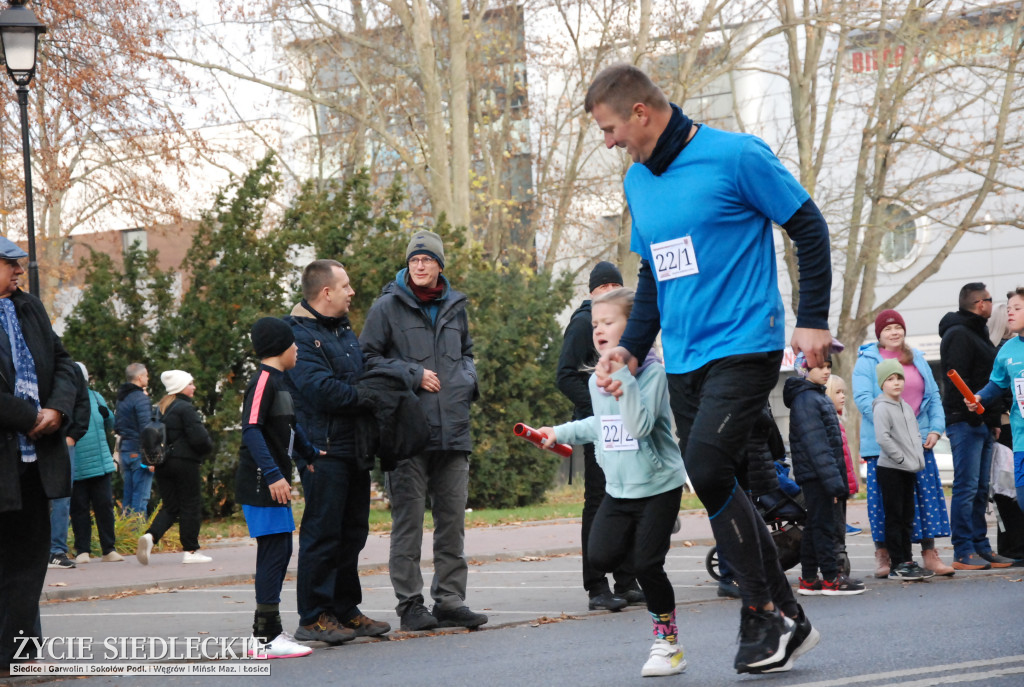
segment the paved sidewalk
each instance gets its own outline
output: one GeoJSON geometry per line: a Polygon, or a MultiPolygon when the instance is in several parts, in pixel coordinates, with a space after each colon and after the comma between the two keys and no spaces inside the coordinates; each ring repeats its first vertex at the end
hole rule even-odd
{"type": "MultiPolygon", "coordinates": [[[[103,563],[97,558],[74,569],[48,569],[42,599],[47,600],[85,599],[153,589],[199,587],[249,582],[255,571],[256,544],[254,539],[242,538],[215,542],[203,551],[214,559],[211,563],[186,565],[181,562],[182,553],[153,553],[148,566],[143,566],[131,555],[122,563],[103,563]]],[[[466,530],[465,552],[469,561],[479,563],[580,552],[580,524],[578,520],[560,520],[466,530]]],[[[704,510],[682,512],[680,531],[672,536],[673,548],[689,544],[704,547],[714,544],[710,525],[704,510]]],[[[389,534],[371,534],[360,557],[360,570],[386,572],[389,550],[389,534]]],[[[848,521],[867,529],[866,504],[861,500],[850,505],[848,521]]],[[[432,532],[425,532],[422,553],[422,563],[426,568],[432,559],[432,532]]],[[[290,574],[296,570],[298,546],[296,539],[295,551],[289,566],[290,574]]]]}

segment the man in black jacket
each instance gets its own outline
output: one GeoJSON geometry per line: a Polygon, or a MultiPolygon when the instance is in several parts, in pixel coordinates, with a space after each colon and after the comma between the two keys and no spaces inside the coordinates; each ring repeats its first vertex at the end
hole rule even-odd
{"type": "MultiPolygon", "coordinates": [[[[573,421],[591,417],[593,412],[588,384],[592,372],[583,368],[595,365],[598,357],[593,341],[593,327],[591,313],[591,300],[602,293],[622,287],[622,276],[618,268],[610,262],[601,261],[592,269],[589,278],[590,299],[584,300],[573,314],[565,330],[558,365],[556,381],[559,389],[574,405],[573,421]]],[[[617,612],[629,604],[644,604],[644,596],[632,574],[621,568],[614,572],[615,585],[614,594],[605,576],[592,568],[588,559],[588,540],[594,517],[605,495],[605,476],[596,460],[594,444],[584,444],[584,502],[581,533],[583,584],[589,596],[589,608],[593,610],[604,609],[617,612]]]]}
{"type": "Polygon", "coordinates": [[[300,532],[296,599],[301,623],[294,636],[298,641],[320,641],[338,645],[357,636],[379,636],[391,630],[389,623],[371,620],[360,611],[361,587],[358,575],[358,557],[367,539],[370,501],[370,463],[357,451],[357,418],[362,412],[355,386],[364,369],[363,357],[347,316],[354,291],[343,265],[333,260],[316,260],[305,267],[302,277],[303,299],[285,320],[291,327],[298,350],[297,365],[286,373],[297,419],[311,444],[323,453],[311,464],[297,458],[306,502],[300,532]]]}
{"type": "Polygon", "coordinates": [[[38,638],[37,623],[40,596],[46,574],[50,535],[48,499],[68,497],[71,492],[71,470],[64,433],[75,402],[74,364],[51,327],[49,317],[39,299],[19,289],[19,277],[26,272],[19,261],[28,255],[10,240],[0,237],[0,678],[9,675],[11,663],[37,658],[24,639],[38,638]]]}
{"type": "Polygon", "coordinates": [[[953,568],[959,570],[983,570],[992,567],[1009,567],[1014,561],[993,553],[987,534],[986,509],[989,491],[993,441],[1000,425],[1001,407],[987,407],[983,417],[968,411],[961,395],[945,373],[955,369],[971,389],[981,389],[989,380],[997,350],[988,337],[987,322],[992,312],[992,298],[984,283],[972,282],[962,287],[959,297],[959,310],[944,315],[939,325],[941,362],[943,370],[943,406],[946,422],[946,432],[950,440],[954,467],[954,478],[950,511],[951,537],[954,548],[953,568]]]}
{"type": "MultiPolygon", "coordinates": [[[[48,569],[61,569],[76,568],[76,563],[68,557],[68,531],[70,523],[71,497],[54,499],[50,503],[50,518],[51,536],[50,553],[48,569]]],[[[66,434],[66,441],[73,475],[74,471],[76,452],[75,446],[86,434],[90,417],[90,409],[87,382],[76,364],[73,368],[75,374],[76,392],[75,405],[66,434]]]]}
{"type": "Polygon", "coordinates": [[[470,429],[470,406],[479,393],[466,312],[467,296],[453,289],[442,273],[446,262],[441,238],[433,232],[424,230],[414,233],[406,250],[405,264],[369,311],[360,341],[370,367],[385,365],[405,373],[407,387],[417,393],[431,433],[425,450],[402,461],[388,474],[387,483],[392,509],[392,526],[389,568],[403,630],[426,630],[438,626],[475,628],[487,622],[487,615],[474,612],[465,604],[468,568],[464,553],[465,508],[468,496],[469,455],[472,448],[470,429]],[[434,602],[432,613],[425,608],[420,560],[425,509],[428,495],[434,520],[433,551],[434,574],[430,592],[434,602]]]}

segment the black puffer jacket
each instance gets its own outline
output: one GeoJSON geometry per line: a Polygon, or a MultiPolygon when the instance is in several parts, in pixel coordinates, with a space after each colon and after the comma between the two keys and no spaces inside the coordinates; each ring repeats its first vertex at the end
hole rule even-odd
{"type": "Polygon", "coordinates": [[[213,450],[213,442],[191,398],[183,394],[176,394],[175,399],[167,409],[163,416],[163,421],[166,426],[166,433],[169,459],[174,458],[200,463],[213,450]]]}
{"type": "Polygon", "coordinates": [[[784,385],[783,394],[784,404],[791,409],[789,436],[794,478],[800,486],[817,479],[827,494],[833,497],[844,498],[848,495],[848,487],[839,420],[832,402],[825,393],[825,386],[797,377],[791,377],[784,385]]]}
{"type": "Polygon", "coordinates": [[[990,427],[999,427],[1004,404],[994,403],[986,407],[984,414],[980,416],[968,410],[961,395],[947,375],[949,370],[956,370],[970,389],[978,391],[988,383],[997,351],[988,336],[987,320],[979,315],[963,310],[947,313],[939,322],[939,334],[941,338],[940,355],[942,370],[942,403],[947,427],[952,423],[965,422],[972,426],[979,426],[983,422],[990,427]]]}

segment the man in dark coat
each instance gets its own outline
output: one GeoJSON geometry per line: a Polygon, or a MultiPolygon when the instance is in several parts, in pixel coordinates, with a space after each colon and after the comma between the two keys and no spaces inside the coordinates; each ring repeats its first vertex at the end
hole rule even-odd
{"type": "Polygon", "coordinates": [[[143,429],[153,418],[152,404],[146,388],[149,382],[148,371],[144,364],[136,362],[126,366],[126,382],[122,384],[117,393],[115,433],[120,437],[119,457],[124,486],[122,502],[124,515],[133,513],[146,517],[154,474],[154,467],[145,465],[142,461],[140,437],[143,429]]]}
{"type": "MultiPolygon", "coordinates": [[[[593,367],[599,357],[593,342],[593,326],[591,312],[591,299],[605,292],[622,286],[622,276],[618,268],[610,262],[601,261],[591,270],[588,286],[591,294],[573,313],[565,330],[559,360],[556,380],[558,388],[574,405],[573,421],[590,417],[593,413],[588,384],[591,371],[584,368],[593,367]]],[[[589,609],[618,611],[631,603],[644,604],[644,596],[636,584],[635,577],[626,570],[621,568],[614,572],[615,585],[614,594],[605,576],[594,570],[588,560],[588,541],[592,523],[605,494],[605,476],[596,460],[594,444],[584,444],[584,502],[581,533],[582,553],[582,571],[584,587],[589,596],[589,609]]]]}
{"type": "Polygon", "coordinates": [[[954,476],[950,509],[951,540],[954,547],[953,568],[957,570],[983,570],[992,567],[1009,567],[1014,561],[994,553],[987,535],[986,507],[988,502],[993,444],[1003,410],[999,403],[987,408],[983,416],[970,412],[964,403],[963,398],[946,373],[955,369],[970,389],[980,389],[988,383],[997,351],[988,334],[987,322],[992,312],[992,298],[984,283],[976,282],[963,285],[959,296],[958,311],[948,313],[939,321],[940,357],[943,373],[943,407],[953,460],[954,476]]]}
{"type": "Polygon", "coordinates": [[[306,501],[300,532],[296,599],[301,623],[294,636],[298,641],[321,641],[336,645],[359,636],[379,636],[391,630],[389,623],[369,619],[358,609],[362,599],[357,560],[369,532],[370,482],[370,463],[360,454],[357,428],[362,411],[355,386],[364,369],[363,357],[347,316],[354,291],[343,265],[333,260],[316,260],[305,267],[302,277],[303,299],[285,320],[291,327],[298,350],[296,367],[285,373],[298,420],[311,444],[322,452],[312,464],[297,458],[306,501]]]}
{"type": "Polygon", "coordinates": [[[74,406],[76,390],[72,360],[51,328],[49,317],[39,299],[19,289],[19,277],[26,272],[19,261],[28,255],[10,240],[0,237],[0,676],[9,675],[11,663],[36,658],[33,652],[15,639],[38,637],[37,624],[39,600],[47,569],[50,535],[48,499],[68,497],[71,492],[71,472],[64,432],[74,406]]]}
{"type": "Polygon", "coordinates": [[[404,369],[409,389],[416,391],[430,427],[430,439],[425,451],[400,462],[386,479],[393,512],[389,569],[398,604],[396,608],[403,630],[426,630],[439,626],[475,628],[487,622],[486,615],[471,611],[465,603],[468,568],[464,553],[465,508],[468,496],[469,454],[473,447],[470,432],[470,405],[478,396],[477,378],[468,326],[465,295],[453,289],[442,273],[445,263],[443,243],[437,234],[425,230],[414,233],[406,251],[406,265],[386,287],[369,312],[360,341],[370,367],[381,364],[404,369]],[[434,576],[430,591],[434,603],[432,615],[424,605],[420,557],[425,506],[429,495],[435,526],[433,541],[434,576]]]}

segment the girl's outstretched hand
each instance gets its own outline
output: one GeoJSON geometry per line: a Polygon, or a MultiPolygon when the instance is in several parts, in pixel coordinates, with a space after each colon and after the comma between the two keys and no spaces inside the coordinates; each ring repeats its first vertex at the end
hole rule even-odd
{"type": "Polygon", "coordinates": [[[539,428],[538,432],[543,436],[542,445],[546,448],[550,448],[557,442],[555,433],[553,428],[548,426],[539,428]]]}

